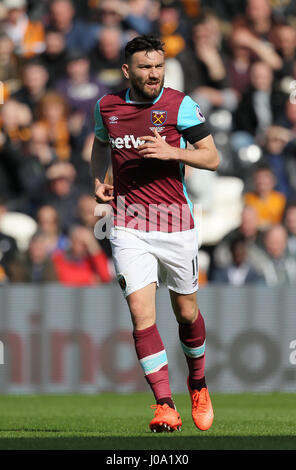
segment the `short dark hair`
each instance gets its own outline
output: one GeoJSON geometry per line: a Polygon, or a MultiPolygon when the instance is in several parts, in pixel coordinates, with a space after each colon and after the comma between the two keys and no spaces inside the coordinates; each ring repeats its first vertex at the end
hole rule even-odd
{"type": "Polygon", "coordinates": [[[233,252],[235,248],[238,244],[243,244],[245,246],[247,245],[246,238],[242,234],[238,234],[230,241],[229,248],[230,246],[230,251],[233,252]]]}
{"type": "Polygon", "coordinates": [[[130,60],[132,55],[137,52],[144,51],[160,51],[164,52],[164,43],[158,37],[150,35],[143,35],[134,38],[126,44],[125,51],[125,59],[128,63],[130,60]]]}
{"type": "Polygon", "coordinates": [[[268,163],[267,161],[261,161],[263,162],[259,162],[256,166],[255,164],[253,171],[253,174],[255,174],[261,171],[267,171],[273,174],[274,176],[274,173],[271,167],[268,163]]]}
{"type": "Polygon", "coordinates": [[[25,59],[24,59],[22,63],[24,69],[25,68],[31,66],[40,66],[46,69],[47,70],[44,60],[40,57],[36,56],[31,58],[25,59]]]}

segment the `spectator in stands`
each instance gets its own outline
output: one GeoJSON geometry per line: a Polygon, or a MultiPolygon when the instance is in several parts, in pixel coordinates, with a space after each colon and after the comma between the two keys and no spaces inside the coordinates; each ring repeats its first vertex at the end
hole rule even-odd
{"type": "Polygon", "coordinates": [[[7,267],[11,260],[17,255],[18,251],[16,240],[12,237],[5,234],[1,231],[1,218],[7,211],[7,207],[4,200],[0,200],[0,283],[5,282],[7,278],[7,267]]]}
{"type": "Polygon", "coordinates": [[[69,240],[67,236],[61,232],[60,225],[60,220],[59,215],[56,209],[52,206],[48,205],[45,205],[40,207],[36,214],[36,218],[38,225],[38,230],[39,230],[48,236],[48,253],[51,254],[57,250],[64,250],[68,249],[69,245],[69,240]]]}
{"type": "Polygon", "coordinates": [[[273,125],[268,127],[265,134],[265,140],[263,150],[263,159],[273,172],[276,180],[275,190],[281,192],[287,199],[294,193],[290,185],[287,163],[287,152],[284,151],[291,138],[290,132],[286,129],[279,126],[273,125]]]}
{"type": "Polygon", "coordinates": [[[30,20],[27,14],[27,0],[4,0],[4,4],[6,7],[8,12],[6,21],[4,23],[4,30],[12,40],[14,44],[16,53],[23,57],[28,58],[41,53],[45,49],[44,38],[44,31],[42,23],[30,20]]]}
{"type": "Polygon", "coordinates": [[[213,257],[214,268],[221,268],[225,267],[231,263],[231,245],[237,238],[243,238],[246,242],[248,250],[248,256],[251,261],[256,258],[256,254],[261,244],[261,235],[259,231],[259,220],[257,212],[252,206],[245,206],[242,211],[241,222],[238,228],[234,229],[224,237],[214,250],[213,257]]]}
{"type": "Polygon", "coordinates": [[[70,141],[70,133],[68,127],[68,106],[67,102],[63,96],[53,91],[49,91],[43,95],[43,96],[39,102],[36,112],[39,122],[45,126],[48,132],[49,137],[49,141],[53,148],[58,159],[61,160],[69,160],[71,152],[70,141]]]}
{"type": "Polygon", "coordinates": [[[181,7],[180,3],[175,1],[168,4],[163,3],[158,17],[158,26],[160,35],[162,40],[165,44],[166,51],[166,55],[168,58],[175,57],[182,52],[185,48],[186,44],[186,39],[189,43],[190,35],[188,38],[188,26],[184,24],[183,19],[181,13],[181,7]]]}
{"type": "MultiPolygon", "coordinates": [[[[78,219],[80,224],[88,228],[94,232],[96,222],[99,220],[99,217],[95,216],[95,209],[97,204],[93,197],[89,194],[83,194],[79,199],[77,208],[78,212],[78,219]]],[[[110,259],[112,256],[111,247],[108,238],[104,238],[103,240],[99,240],[98,243],[110,259]]]]}
{"type": "Polygon", "coordinates": [[[100,81],[91,76],[90,69],[90,59],[80,50],[72,50],[67,57],[67,73],[68,77],[59,81],[57,84],[56,88],[58,92],[65,96],[68,101],[71,111],[82,113],[87,116],[92,120],[93,118],[93,109],[98,99],[110,91],[100,81]]]}
{"type": "Polygon", "coordinates": [[[269,65],[271,69],[276,71],[282,69],[283,62],[280,56],[274,49],[271,43],[267,43],[258,38],[251,32],[246,28],[237,26],[233,30],[231,36],[235,38],[235,43],[239,46],[243,48],[247,48],[249,50],[252,61],[259,60],[269,65]]]}
{"type": "Polygon", "coordinates": [[[289,256],[287,242],[287,230],[281,225],[274,225],[269,228],[266,233],[264,239],[264,249],[257,257],[257,268],[263,276],[267,285],[269,286],[280,285],[285,286],[289,284],[296,285],[296,258],[289,256]]]}
{"type": "Polygon", "coordinates": [[[30,18],[35,21],[42,21],[43,24],[46,24],[46,17],[48,10],[49,5],[51,1],[52,0],[42,0],[42,2],[39,1],[41,0],[29,0],[29,7],[28,9],[30,18]]]}
{"type": "MultiPolygon", "coordinates": [[[[128,29],[135,30],[139,35],[145,34],[147,35],[156,33],[156,21],[159,21],[160,13],[159,8],[160,6],[158,1],[152,0],[128,0],[126,9],[124,11],[124,23],[128,29]]],[[[120,6],[121,11],[124,9],[120,6]]]]}
{"type": "Polygon", "coordinates": [[[107,256],[101,249],[91,230],[82,226],[74,226],[70,232],[70,247],[66,252],[60,251],[55,252],[52,257],[58,276],[60,282],[65,285],[72,286],[94,286],[103,283],[109,283],[112,279],[112,275],[110,270],[107,256]]]}
{"type": "Polygon", "coordinates": [[[23,153],[20,153],[14,157],[15,161],[17,164],[14,174],[18,177],[21,183],[22,192],[18,206],[18,210],[32,216],[35,210],[43,196],[46,185],[46,177],[45,175],[46,169],[49,164],[54,158],[51,149],[47,146],[47,142],[42,142],[43,134],[46,139],[47,134],[43,132],[39,125],[34,123],[31,128],[31,136],[26,149],[23,153]]]}
{"type": "Polygon", "coordinates": [[[238,28],[230,34],[229,43],[229,47],[230,53],[226,60],[228,74],[229,84],[233,89],[237,91],[240,96],[246,91],[250,84],[250,71],[252,60],[251,55],[251,51],[248,45],[242,44],[238,35],[238,28]]]}
{"type": "Polygon", "coordinates": [[[30,127],[32,122],[32,114],[28,106],[19,102],[14,99],[8,99],[2,106],[0,112],[1,118],[1,122],[0,127],[5,136],[9,139],[10,143],[16,148],[23,149],[24,145],[29,139],[31,135],[30,127]]]}
{"type": "Polygon", "coordinates": [[[296,4],[294,0],[285,0],[285,2],[279,1],[281,2],[270,2],[271,7],[273,12],[280,21],[285,21],[292,22],[296,15],[296,4]]]}
{"type": "Polygon", "coordinates": [[[276,76],[277,80],[287,77],[293,77],[294,70],[293,70],[296,58],[296,33],[295,28],[288,24],[279,24],[274,28],[272,36],[274,45],[278,53],[282,59],[282,67],[277,71],[276,76]]]}
{"type": "Polygon", "coordinates": [[[14,201],[14,209],[25,213],[32,216],[36,210],[44,196],[46,185],[46,178],[45,173],[47,168],[55,161],[57,157],[49,143],[49,135],[48,130],[41,122],[35,122],[31,125],[30,132],[30,137],[24,149],[20,151],[14,148],[7,142],[4,153],[3,163],[6,162],[6,166],[7,172],[10,167],[11,177],[7,174],[6,180],[11,182],[12,187],[17,188],[16,195],[18,199],[14,201]]]}
{"type": "Polygon", "coordinates": [[[212,107],[222,107],[232,110],[236,108],[237,104],[236,94],[229,89],[225,65],[224,64],[224,56],[222,53],[222,37],[221,30],[218,19],[213,14],[205,14],[201,16],[193,27],[192,34],[192,45],[181,52],[177,57],[183,69],[185,82],[184,87],[185,93],[190,94],[200,105],[205,115],[209,113],[212,107]]]}
{"type": "Polygon", "coordinates": [[[226,77],[226,71],[221,54],[221,38],[219,32],[219,23],[216,17],[208,14],[204,14],[197,20],[192,29],[192,45],[184,50],[178,57],[184,71],[185,79],[185,93],[194,93],[196,89],[202,86],[212,87],[219,90],[226,86],[227,82],[226,77]]]}
{"type": "Polygon", "coordinates": [[[14,53],[14,46],[13,42],[7,34],[3,32],[0,32],[0,79],[4,86],[4,101],[6,101],[12,93],[16,92],[21,86],[20,71],[20,65],[18,60],[14,53]]]}
{"type": "Polygon", "coordinates": [[[258,274],[251,264],[248,258],[248,244],[246,240],[242,235],[232,240],[230,247],[232,259],[232,263],[229,265],[227,267],[215,270],[213,274],[213,282],[218,283],[226,283],[235,286],[239,286],[256,283],[263,282],[263,278],[258,274]]]}
{"type": "Polygon", "coordinates": [[[81,0],[72,0],[72,3],[74,7],[75,11],[75,18],[79,18],[87,22],[88,21],[95,21],[94,14],[93,15],[95,6],[101,1],[99,0],[92,0],[85,2],[81,2],[81,0]]]}
{"type": "Polygon", "coordinates": [[[24,253],[18,255],[13,260],[9,262],[7,271],[10,282],[16,283],[17,282],[33,282],[37,283],[44,282],[57,282],[57,277],[53,263],[48,255],[48,249],[49,239],[47,235],[41,232],[37,232],[31,239],[28,250],[24,253]]]}
{"type": "Polygon", "coordinates": [[[124,16],[124,12],[122,11],[126,6],[120,2],[122,1],[114,0],[100,0],[98,7],[98,20],[101,27],[107,26],[108,27],[112,26],[113,27],[117,27],[122,28],[122,23],[124,16]]]}
{"type": "MultiPolygon", "coordinates": [[[[81,189],[81,192],[89,192],[91,189],[93,184],[93,180],[90,169],[90,164],[94,133],[90,132],[85,138],[82,144],[82,148],[79,146],[76,147],[72,146],[71,162],[75,168],[77,174],[76,181],[77,186],[81,189]]],[[[82,140],[83,134],[83,130],[82,132],[80,140],[82,140]]]]}
{"type": "Polygon", "coordinates": [[[46,31],[45,42],[45,52],[40,56],[48,72],[49,76],[49,85],[54,88],[56,81],[65,76],[66,72],[66,61],[65,38],[62,32],[53,29],[49,29],[46,31]]]}
{"type": "Polygon", "coordinates": [[[95,216],[95,209],[97,205],[97,204],[93,196],[89,194],[82,194],[79,199],[78,202],[77,208],[78,214],[78,218],[80,225],[82,225],[92,230],[94,229],[95,224],[98,220],[98,217],[95,216]]]}
{"type": "Polygon", "coordinates": [[[268,166],[262,164],[255,169],[253,175],[253,180],[254,188],[253,192],[249,192],[244,195],[244,203],[254,208],[258,215],[259,219],[259,225],[260,229],[264,230],[273,224],[277,224],[282,221],[286,200],[285,196],[274,189],[276,182],[274,174],[268,166]]]}
{"type": "MultiPolygon", "coordinates": [[[[244,0],[223,0],[223,2],[218,2],[215,0],[203,0],[195,3],[200,3],[202,8],[210,8],[218,17],[227,22],[231,21],[239,15],[244,13],[246,1],[244,0]]],[[[185,3],[196,4],[190,0],[185,0],[185,3]]]]}
{"type": "Polygon", "coordinates": [[[0,196],[4,197],[9,200],[13,209],[27,212],[28,208],[27,206],[28,198],[35,190],[39,189],[39,182],[44,179],[44,172],[41,164],[35,156],[30,154],[27,148],[30,147],[30,140],[32,131],[29,127],[31,120],[31,114],[26,105],[17,102],[13,100],[9,100],[2,106],[2,122],[3,128],[0,132],[0,196]]]}
{"type": "Polygon", "coordinates": [[[159,17],[159,2],[154,0],[128,0],[124,2],[120,0],[101,0],[99,4],[99,20],[102,25],[107,26],[118,26],[122,24],[125,30],[131,31],[132,34],[136,35],[140,35],[144,34],[148,35],[156,32],[156,21],[159,17]]]}
{"type": "Polygon", "coordinates": [[[59,215],[61,223],[61,229],[62,233],[67,233],[76,222],[77,218],[76,209],[77,203],[80,195],[80,191],[74,183],[76,175],[75,169],[70,163],[62,162],[57,162],[50,166],[46,173],[48,184],[48,189],[42,202],[46,204],[54,206],[59,215]]]}
{"type": "Polygon", "coordinates": [[[284,224],[287,230],[288,234],[288,254],[296,258],[296,201],[292,201],[287,204],[286,210],[285,208],[284,224]]]}
{"type": "Polygon", "coordinates": [[[43,122],[33,122],[31,126],[31,137],[29,141],[28,149],[28,153],[37,157],[41,164],[45,169],[49,167],[57,158],[57,156],[53,148],[50,144],[50,140],[49,129],[43,122]]]}
{"type": "Polygon", "coordinates": [[[53,0],[50,5],[51,25],[53,27],[64,35],[66,43],[66,50],[71,51],[79,48],[85,55],[95,46],[98,29],[96,24],[87,23],[80,19],[75,17],[75,10],[71,0],[53,0]]]}
{"type": "Polygon", "coordinates": [[[286,100],[285,107],[285,111],[284,116],[280,116],[282,117],[277,122],[290,130],[292,134],[292,138],[296,140],[296,114],[295,89],[291,88],[291,92],[293,93],[290,98],[286,100]]]}
{"type": "Polygon", "coordinates": [[[238,17],[234,21],[234,26],[240,26],[246,28],[257,37],[265,41],[269,41],[269,35],[273,26],[277,23],[276,22],[273,16],[272,11],[270,4],[268,0],[247,0],[246,4],[246,8],[244,14],[238,17]]]}
{"type": "Polygon", "coordinates": [[[106,87],[115,92],[121,90],[123,83],[123,75],[121,70],[121,66],[124,61],[122,45],[123,47],[123,37],[120,28],[113,26],[108,27],[106,26],[101,28],[97,43],[90,55],[91,67],[93,75],[106,87]]]}
{"type": "Polygon", "coordinates": [[[291,96],[287,100],[285,106],[285,113],[277,119],[277,124],[285,129],[288,133],[289,137],[289,141],[285,148],[286,162],[286,166],[289,183],[291,190],[289,194],[289,198],[295,198],[296,194],[296,158],[295,160],[296,151],[296,100],[295,89],[291,88],[290,90],[291,96]]]}
{"type": "Polygon", "coordinates": [[[270,67],[265,63],[261,61],[254,63],[251,67],[251,86],[243,95],[234,116],[235,122],[235,129],[246,132],[252,136],[261,135],[271,125],[282,112],[284,103],[284,97],[273,89],[273,73],[270,67]]]}
{"type": "Polygon", "coordinates": [[[47,85],[49,76],[45,66],[42,61],[38,58],[34,58],[25,63],[22,70],[23,74],[23,85],[20,90],[13,95],[14,99],[15,99],[23,103],[27,104],[33,113],[34,114],[36,106],[45,93],[47,89],[47,85]]]}

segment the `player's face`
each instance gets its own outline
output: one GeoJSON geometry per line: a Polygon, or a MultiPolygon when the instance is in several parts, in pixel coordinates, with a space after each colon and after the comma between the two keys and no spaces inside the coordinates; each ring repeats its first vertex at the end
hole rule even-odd
{"type": "Polygon", "coordinates": [[[124,64],[123,69],[124,75],[130,80],[131,92],[131,99],[139,101],[150,101],[156,98],[160,93],[164,83],[164,65],[165,67],[164,54],[162,51],[140,51],[133,54],[129,65],[124,64]]]}

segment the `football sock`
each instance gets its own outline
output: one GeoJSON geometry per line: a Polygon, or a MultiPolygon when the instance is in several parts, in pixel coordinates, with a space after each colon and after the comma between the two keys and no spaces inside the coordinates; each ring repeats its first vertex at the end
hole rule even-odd
{"type": "Polygon", "coordinates": [[[185,355],[189,370],[189,385],[192,390],[200,390],[207,385],[206,384],[204,375],[205,363],[205,342],[206,334],[204,320],[199,310],[198,316],[194,323],[190,324],[179,323],[179,336],[182,348],[185,354],[185,355]]]}
{"type": "Polygon", "coordinates": [[[203,388],[207,388],[206,381],[205,382],[205,377],[199,380],[197,378],[196,380],[192,379],[189,377],[189,383],[191,390],[196,390],[200,391],[203,388]]]}
{"type": "Polygon", "coordinates": [[[161,405],[166,404],[168,404],[171,408],[175,409],[175,406],[173,401],[171,397],[164,397],[166,398],[162,398],[157,400],[157,404],[161,405]]]}
{"type": "Polygon", "coordinates": [[[165,349],[157,328],[156,324],[143,330],[134,330],[133,335],[135,343],[136,352],[141,366],[144,372],[147,381],[152,390],[157,402],[162,399],[165,399],[167,403],[171,406],[170,399],[171,401],[171,392],[169,382],[167,357],[165,349]]]}

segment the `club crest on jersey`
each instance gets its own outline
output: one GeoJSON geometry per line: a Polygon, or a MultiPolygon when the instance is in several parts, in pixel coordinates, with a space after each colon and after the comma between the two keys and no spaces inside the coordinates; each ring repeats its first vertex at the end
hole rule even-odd
{"type": "Polygon", "coordinates": [[[123,274],[119,273],[117,276],[117,279],[120,286],[123,291],[125,291],[125,290],[127,286],[125,278],[123,274]]]}
{"type": "Polygon", "coordinates": [[[151,111],[151,121],[154,126],[161,126],[166,122],[167,118],[167,111],[156,110],[152,110],[154,111],[151,111]]]}

